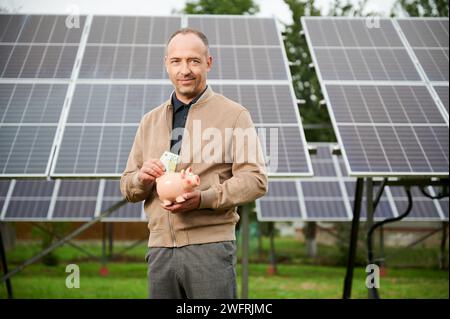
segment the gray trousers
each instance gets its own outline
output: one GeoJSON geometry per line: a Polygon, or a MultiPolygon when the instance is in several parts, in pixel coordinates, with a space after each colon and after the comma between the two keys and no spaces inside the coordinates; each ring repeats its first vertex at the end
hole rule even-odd
{"type": "Polygon", "coordinates": [[[149,248],[146,258],[148,265],[149,297],[153,299],[232,299],[237,298],[236,277],[236,246],[235,241],[224,241],[224,242],[190,245],[177,248],[149,248]]]}

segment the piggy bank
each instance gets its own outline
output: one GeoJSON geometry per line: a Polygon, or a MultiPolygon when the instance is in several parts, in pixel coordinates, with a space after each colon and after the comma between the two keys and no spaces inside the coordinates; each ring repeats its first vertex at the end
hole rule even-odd
{"type": "Polygon", "coordinates": [[[182,169],[180,173],[168,172],[161,176],[156,179],[156,188],[158,195],[164,206],[170,205],[174,202],[180,203],[185,201],[183,194],[193,191],[200,184],[200,180],[199,176],[192,173],[192,169],[190,166],[186,171],[182,169]]]}

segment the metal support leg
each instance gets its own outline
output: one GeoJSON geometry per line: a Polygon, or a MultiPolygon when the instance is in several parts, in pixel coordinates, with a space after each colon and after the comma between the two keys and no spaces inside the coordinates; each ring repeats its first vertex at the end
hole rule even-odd
{"type": "Polygon", "coordinates": [[[102,227],[102,263],[103,267],[105,265],[107,260],[106,249],[106,238],[107,236],[106,231],[107,233],[106,227],[106,223],[102,222],[104,223],[101,223],[102,227]]]}
{"type": "Polygon", "coordinates": [[[446,243],[448,235],[447,230],[448,226],[448,222],[443,222],[442,225],[442,236],[440,248],[440,259],[439,268],[441,269],[445,269],[447,265],[447,256],[445,252],[446,247],[446,243]]]}
{"type": "MultiPolygon", "coordinates": [[[[374,223],[374,211],[373,188],[373,182],[372,178],[366,178],[366,201],[367,223],[367,231],[371,228],[374,223]]],[[[374,259],[373,246],[368,244],[367,251],[368,255],[367,262],[369,264],[373,264],[375,263],[374,259]]],[[[379,299],[377,288],[373,287],[374,288],[368,288],[368,299],[379,299]]],[[[366,236],[369,237],[369,233],[367,233],[366,236]]]]}
{"type": "MultiPolygon", "coordinates": [[[[389,218],[379,222],[375,223],[368,229],[366,241],[367,245],[368,254],[368,258],[369,264],[373,263],[373,248],[372,239],[374,232],[377,228],[382,226],[385,224],[390,223],[401,220],[405,217],[411,212],[413,205],[413,201],[409,185],[405,189],[408,200],[408,205],[404,213],[394,218],[389,218]]],[[[369,288],[369,298],[379,298],[377,288],[369,288]]],[[[381,196],[385,183],[384,183],[377,196],[376,205],[381,197],[381,196]]]]}
{"type": "Polygon", "coordinates": [[[275,230],[274,223],[272,222],[269,223],[270,241],[270,263],[269,274],[274,275],[277,273],[276,260],[275,250],[274,237],[275,230]]]}
{"type": "Polygon", "coordinates": [[[109,241],[108,250],[108,258],[111,260],[113,257],[113,253],[114,235],[114,224],[115,223],[112,222],[108,223],[108,237],[109,241]]]}
{"type": "Polygon", "coordinates": [[[356,254],[357,246],[358,233],[360,214],[362,201],[362,197],[364,185],[364,181],[363,178],[358,178],[356,184],[354,204],[352,224],[350,242],[349,252],[348,257],[346,274],[344,284],[343,299],[347,299],[351,298],[351,294],[353,274],[354,264],[356,254]]]}
{"type": "MultiPolygon", "coordinates": [[[[0,253],[3,271],[5,277],[8,273],[8,271],[7,262],[6,253],[3,240],[3,236],[0,227],[0,253]]],[[[6,286],[8,298],[11,299],[13,298],[13,294],[11,281],[10,278],[7,278],[6,281],[6,286]]]]}

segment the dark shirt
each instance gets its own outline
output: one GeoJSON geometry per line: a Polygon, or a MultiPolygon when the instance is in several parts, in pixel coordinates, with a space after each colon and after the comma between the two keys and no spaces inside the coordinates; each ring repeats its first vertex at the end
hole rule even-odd
{"type": "Polygon", "coordinates": [[[185,104],[177,98],[175,92],[172,96],[173,114],[172,128],[171,149],[171,153],[179,154],[181,146],[182,134],[183,133],[181,130],[181,135],[179,134],[180,129],[184,129],[190,106],[196,103],[206,90],[207,86],[204,91],[203,91],[188,104],[185,104]],[[172,131],[176,128],[178,128],[177,132],[172,131]]]}

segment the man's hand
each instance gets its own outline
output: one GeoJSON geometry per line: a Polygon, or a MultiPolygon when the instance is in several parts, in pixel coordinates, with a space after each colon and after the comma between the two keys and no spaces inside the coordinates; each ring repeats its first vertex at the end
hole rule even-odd
{"type": "Polygon", "coordinates": [[[142,166],[137,175],[138,181],[147,185],[153,182],[159,177],[164,174],[165,168],[162,162],[158,159],[152,159],[145,161],[142,166]]]}
{"type": "Polygon", "coordinates": [[[175,203],[177,202],[171,203],[173,204],[169,206],[165,206],[161,203],[161,207],[172,212],[173,213],[181,213],[197,209],[199,207],[201,198],[200,191],[193,191],[193,192],[182,194],[186,201],[179,203],[175,203]]]}

